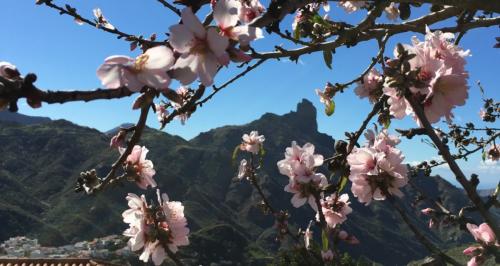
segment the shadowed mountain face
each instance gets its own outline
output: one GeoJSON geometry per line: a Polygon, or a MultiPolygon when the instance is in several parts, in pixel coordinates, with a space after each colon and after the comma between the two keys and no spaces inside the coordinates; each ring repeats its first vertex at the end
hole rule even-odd
{"type": "MultiPolygon", "coordinates": [[[[157,173],[155,177],[161,190],[168,193],[171,199],[183,201],[191,233],[190,239],[191,245],[181,251],[182,256],[190,258],[194,264],[227,261],[260,264],[273,256],[280,245],[274,241],[273,217],[262,214],[257,204],[261,199],[248,182],[232,182],[236,169],[231,164],[231,156],[235,146],[240,143],[242,134],[255,130],[266,136],[266,155],[259,181],[276,209],[290,210],[292,226],[305,228],[314,214],[309,207],[293,208],[290,203],[291,194],[282,190],[288,178],[279,174],[275,163],[283,157],[284,150],[294,139],[301,145],[308,141],[316,145],[316,152],[328,157],[333,153],[333,138],[317,131],[316,111],[310,102],[303,100],[297,107],[297,111],[280,116],[273,114],[264,114],[261,118],[246,125],[221,127],[204,133],[189,141],[152,129],[146,129],[141,143],[150,149],[148,156],[154,163],[157,173]]],[[[16,124],[0,122],[0,221],[0,241],[15,235],[27,235],[39,238],[44,245],[56,245],[121,232],[126,228],[121,219],[121,214],[127,207],[125,197],[128,192],[145,193],[132,184],[128,183],[111,188],[95,196],[89,196],[73,193],[73,187],[80,172],[95,168],[102,177],[119,154],[108,147],[110,136],[90,128],[78,126],[66,121],[59,120],[38,124],[16,124]]],[[[361,255],[385,265],[401,264],[423,257],[426,252],[387,202],[374,202],[368,207],[358,203],[352,198],[353,212],[345,224],[345,229],[356,236],[361,241],[361,245],[340,247],[355,257],[361,255]]],[[[468,203],[463,193],[439,177],[417,177],[415,183],[434,197],[440,197],[444,204],[454,210],[468,203]]],[[[414,191],[406,189],[403,204],[411,219],[437,244],[447,247],[458,242],[471,241],[470,237],[456,231],[428,231],[426,218],[421,216],[410,205],[416,195],[414,191]]],[[[150,189],[147,194],[152,197],[156,193],[150,189]]]]}

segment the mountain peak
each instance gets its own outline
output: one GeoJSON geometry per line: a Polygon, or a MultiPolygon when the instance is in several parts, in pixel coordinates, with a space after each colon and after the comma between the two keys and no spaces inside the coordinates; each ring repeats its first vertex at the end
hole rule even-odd
{"type": "Polygon", "coordinates": [[[293,121],[293,124],[298,128],[305,131],[311,131],[316,132],[318,127],[316,117],[317,119],[317,111],[312,102],[306,99],[302,99],[302,101],[297,104],[296,112],[293,111],[283,116],[293,121]]]}

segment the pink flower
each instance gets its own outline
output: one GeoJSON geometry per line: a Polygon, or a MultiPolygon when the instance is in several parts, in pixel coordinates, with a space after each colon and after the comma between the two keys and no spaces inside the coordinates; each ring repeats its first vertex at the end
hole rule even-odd
{"type": "Polygon", "coordinates": [[[8,62],[2,61],[0,61],[0,76],[6,79],[12,80],[20,77],[20,74],[16,66],[8,62]]]}
{"type": "Polygon", "coordinates": [[[500,158],[500,144],[495,144],[497,145],[490,145],[490,146],[487,152],[487,158],[493,161],[498,161],[500,158]]]}
{"type": "Polygon", "coordinates": [[[424,208],[426,209],[422,209],[421,212],[422,214],[426,215],[430,215],[435,212],[435,210],[431,208],[424,208]]]}
{"type": "Polygon", "coordinates": [[[167,88],[170,82],[170,78],[166,72],[173,66],[174,60],[172,51],[167,46],[157,46],[149,49],[143,54],[134,59],[127,56],[112,56],[105,59],[105,63],[98,68],[97,75],[105,87],[111,89],[119,88],[125,86],[132,91],[140,91],[145,85],[157,89],[163,89],[167,88]]]}
{"type": "MultiPolygon", "coordinates": [[[[181,202],[173,201],[169,201],[167,194],[163,193],[161,196],[162,202],[158,196],[158,200],[161,202],[161,206],[165,219],[165,221],[160,224],[160,228],[169,233],[170,234],[168,247],[173,253],[177,252],[179,246],[184,246],[189,245],[188,235],[189,233],[189,229],[187,226],[187,221],[184,215],[184,207],[181,202]]],[[[159,196],[159,190],[158,193],[159,196]]]]}
{"type": "Polygon", "coordinates": [[[315,200],[313,192],[324,188],[328,183],[326,177],[320,173],[313,173],[309,176],[305,177],[300,181],[296,178],[289,178],[289,184],[285,185],[284,191],[289,192],[294,194],[291,200],[292,205],[296,208],[303,206],[307,202],[313,210],[318,211],[318,207],[315,200]]]}
{"type": "Polygon", "coordinates": [[[229,40],[219,34],[215,28],[211,27],[206,29],[193,13],[190,7],[182,9],[182,24],[175,25],[170,27],[171,34],[170,39],[170,43],[176,52],[181,54],[174,66],[174,76],[184,85],[191,84],[198,76],[203,85],[208,86],[213,83],[213,79],[220,65],[227,65],[229,62],[229,56],[226,51],[229,44],[229,40]]]}
{"type": "Polygon", "coordinates": [[[242,5],[240,1],[236,0],[218,0],[215,5],[213,12],[213,15],[216,22],[221,31],[220,33],[228,38],[239,42],[241,46],[247,47],[252,40],[258,39],[263,37],[262,30],[258,28],[246,25],[237,25],[240,18],[239,12],[241,11],[242,5]]]}
{"type": "MultiPolygon", "coordinates": [[[[153,178],[156,172],[153,167],[153,164],[151,160],[146,160],[146,156],[149,151],[146,147],[142,147],[138,145],[134,145],[132,152],[128,156],[125,163],[127,171],[131,176],[138,186],[143,189],[147,189],[148,186],[155,187],[158,186],[153,178]]],[[[123,148],[119,151],[124,152],[123,148]]]]}
{"type": "Polygon", "coordinates": [[[258,131],[253,131],[249,134],[244,134],[242,138],[243,140],[241,144],[240,145],[240,150],[250,152],[254,154],[258,154],[262,146],[262,144],[265,140],[265,139],[264,135],[258,135],[258,131]]]}
{"type": "MultiPolygon", "coordinates": [[[[451,33],[432,32],[427,28],[426,40],[422,42],[415,38],[413,40],[413,46],[406,45],[405,48],[412,54],[417,55],[409,61],[412,70],[419,69],[418,80],[423,86],[418,88],[414,87],[410,88],[413,98],[422,105],[425,114],[430,123],[435,123],[439,121],[442,116],[451,121],[453,115],[451,111],[454,107],[464,105],[468,95],[468,84],[467,86],[468,73],[464,70],[465,62],[465,57],[469,55],[469,51],[464,51],[449,41],[454,37],[451,33]]],[[[421,123],[415,116],[408,102],[404,98],[399,96],[394,88],[384,88],[384,93],[389,96],[390,114],[399,119],[412,113],[419,126],[421,123]]]]}
{"type": "Polygon", "coordinates": [[[398,8],[394,2],[391,2],[389,6],[385,8],[386,17],[390,20],[397,20],[397,17],[398,19],[400,13],[398,8]]]}
{"type": "Polygon", "coordinates": [[[257,17],[258,17],[263,13],[265,12],[265,7],[261,4],[259,0],[238,0],[242,3],[241,4],[239,12],[240,21],[245,22],[243,23],[248,23],[252,21],[257,17]]]}
{"type": "Polygon", "coordinates": [[[323,251],[322,249],[321,254],[322,258],[324,262],[329,262],[333,260],[334,256],[333,252],[331,250],[323,251]]]}
{"type": "Polygon", "coordinates": [[[369,204],[372,199],[377,200],[384,200],[388,194],[401,197],[404,195],[399,189],[408,183],[407,174],[408,171],[406,165],[402,163],[404,158],[400,150],[387,145],[384,151],[379,151],[374,148],[356,148],[347,156],[347,161],[350,166],[350,173],[349,178],[352,183],[351,190],[354,195],[362,203],[369,204]]]}
{"type": "Polygon", "coordinates": [[[346,12],[351,13],[356,11],[367,5],[366,4],[365,1],[339,1],[338,5],[343,8],[346,12]]]}
{"type": "MultiPolygon", "coordinates": [[[[192,92],[188,87],[182,86],[176,90],[177,96],[178,94],[180,101],[178,102],[171,101],[173,102],[171,102],[174,109],[179,110],[188,102],[190,97],[192,96],[192,92]]],[[[187,120],[190,117],[191,113],[187,111],[181,113],[176,116],[176,118],[180,120],[182,125],[184,125],[187,120]]]]}
{"type": "Polygon", "coordinates": [[[323,164],[323,156],[318,154],[314,154],[315,149],[314,145],[310,143],[306,143],[303,147],[300,147],[294,140],[291,147],[286,147],[285,158],[277,163],[279,170],[281,174],[286,175],[291,178],[296,178],[302,181],[306,181],[308,176],[311,176],[315,168],[323,164]]]}
{"type": "Polygon", "coordinates": [[[315,168],[323,164],[323,155],[314,154],[315,146],[307,142],[302,148],[293,141],[292,146],[286,148],[285,158],[277,163],[280,173],[289,177],[289,184],[285,186],[284,190],[294,194],[291,200],[292,205],[297,208],[308,202],[312,209],[318,212],[318,207],[316,203],[314,195],[329,183],[323,174],[315,172],[315,168]]]}
{"type": "MultiPolygon", "coordinates": [[[[97,27],[102,27],[106,28],[110,30],[114,30],[116,29],[112,24],[108,22],[108,20],[104,17],[100,8],[95,8],[94,10],[93,8],[93,13],[96,20],[97,27]]],[[[78,23],[76,24],[80,24],[79,21],[80,20],[74,20],[78,23]]]]}
{"type": "Polygon", "coordinates": [[[375,136],[376,130],[375,132],[370,129],[368,129],[366,133],[364,135],[367,140],[367,142],[366,147],[371,148],[373,148],[379,152],[384,152],[388,151],[389,148],[394,147],[400,143],[400,140],[398,136],[393,135],[389,135],[388,131],[387,129],[383,129],[376,135],[375,136]]]}
{"type": "Polygon", "coordinates": [[[155,106],[157,118],[160,123],[161,123],[168,117],[169,113],[166,109],[165,105],[161,104],[156,104],[155,106]]]}
{"type": "MultiPolygon", "coordinates": [[[[336,201],[336,196],[337,195],[333,194],[327,197],[321,200],[322,211],[325,217],[328,226],[334,228],[338,224],[345,222],[348,214],[349,214],[353,211],[349,206],[350,203],[348,194],[342,194],[336,201]]],[[[319,214],[316,215],[317,220],[319,220],[319,214]]]]}
{"type": "Polygon", "coordinates": [[[110,147],[113,148],[117,148],[117,149],[124,146],[126,135],[127,137],[127,132],[124,130],[120,130],[115,136],[114,135],[110,141],[110,147]]]}
{"type": "Polygon", "coordinates": [[[180,202],[175,202],[169,201],[168,197],[165,193],[160,196],[160,191],[157,191],[158,197],[158,205],[152,206],[148,205],[144,196],[139,197],[134,194],[127,195],[128,204],[130,208],[122,214],[124,222],[129,224],[129,228],[125,230],[124,235],[130,237],[128,244],[133,252],[143,249],[139,259],[145,262],[149,262],[149,257],[151,257],[155,265],[160,265],[165,260],[167,247],[173,253],[177,252],[179,246],[184,246],[189,244],[188,236],[189,232],[186,219],[184,216],[184,208],[180,202]]]}
{"type": "Polygon", "coordinates": [[[482,265],[487,259],[491,255],[488,251],[489,247],[492,247],[498,249],[500,246],[493,231],[488,224],[484,223],[479,226],[473,224],[467,223],[467,228],[474,238],[482,246],[473,246],[469,247],[462,252],[468,256],[473,256],[469,261],[467,265],[482,265]]]}
{"type": "Polygon", "coordinates": [[[383,78],[379,72],[374,68],[372,68],[367,74],[363,76],[363,80],[364,81],[356,83],[359,85],[355,88],[355,94],[362,98],[368,97],[371,103],[372,102],[373,103],[377,101],[377,89],[379,88],[380,84],[383,80],[383,78]]]}
{"type": "Polygon", "coordinates": [[[489,226],[488,224],[484,223],[483,223],[479,226],[473,224],[467,223],[467,228],[469,231],[474,237],[476,241],[482,244],[487,245],[494,245],[496,241],[496,239],[495,235],[493,231],[489,226]]]}

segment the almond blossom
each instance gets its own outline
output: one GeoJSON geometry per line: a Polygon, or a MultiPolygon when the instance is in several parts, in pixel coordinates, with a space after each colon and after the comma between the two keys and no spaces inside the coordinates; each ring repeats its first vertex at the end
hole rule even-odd
{"type": "Polygon", "coordinates": [[[262,30],[258,28],[246,25],[238,25],[240,17],[239,13],[242,9],[242,3],[237,0],[218,0],[215,5],[213,11],[213,15],[216,22],[220,30],[221,35],[228,37],[228,38],[239,42],[241,46],[248,47],[249,43],[252,41],[263,37],[262,30]]]}
{"type": "Polygon", "coordinates": [[[357,82],[358,86],[355,89],[355,94],[362,98],[368,97],[369,101],[372,103],[376,102],[378,99],[377,89],[379,89],[380,84],[383,80],[382,76],[375,68],[371,68],[369,72],[365,75],[363,77],[362,82],[357,82]]]}
{"type": "Polygon", "coordinates": [[[189,244],[188,236],[189,232],[186,219],[184,216],[184,206],[179,202],[169,201],[167,194],[161,194],[157,189],[158,199],[157,205],[148,205],[144,196],[140,197],[131,193],[127,196],[128,204],[130,208],[122,214],[124,223],[129,224],[129,228],[125,230],[124,235],[130,237],[128,244],[132,251],[137,251],[143,249],[139,259],[147,263],[150,256],[155,265],[161,265],[166,257],[166,248],[175,254],[180,246],[184,246],[189,244]]]}
{"type": "MultiPolygon", "coordinates": [[[[96,26],[99,27],[103,27],[110,30],[114,30],[116,29],[112,24],[108,22],[108,20],[104,17],[100,8],[95,8],[94,10],[93,8],[93,13],[96,20],[96,26]]],[[[75,18],[76,23],[79,24],[80,24],[81,20],[76,20],[75,18]]]]}
{"type": "Polygon", "coordinates": [[[259,0],[238,0],[242,3],[241,4],[239,12],[240,21],[241,21],[245,23],[249,23],[261,15],[261,14],[265,12],[265,8],[259,0]]]}
{"type": "Polygon", "coordinates": [[[500,245],[497,240],[493,231],[488,224],[484,223],[479,226],[473,224],[467,223],[467,228],[474,238],[481,246],[473,246],[469,247],[463,251],[464,255],[472,256],[467,265],[470,266],[482,265],[492,253],[491,250],[494,250],[500,248],[500,245]]]}
{"type": "MultiPolygon", "coordinates": [[[[132,152],[128,156],[125,163],[126,170],[132,180],[135,181],[138,186],[143,189],[147,189],[148,186],[154,187],[158,186],[153,178],[156,172],[153,167],[153,164],[151,160],[146,160],[146,156],[149,151],[146,147],[142,147],[138,145],[134,145],[132,152]]],[[[125,149],[120,147],[120,153],[123,153],[125,149]]]]}
{"type": "Polygon", "coordinates": [[[398,16],[399,18],[400,13],[398,8],[394,2],[391,2],[390,5],[385,8],[386,17],[390,20],[397,20],[398,16]]]}
{"type": "MultiPolygon", "coordinates": [[[[333,228],[338,224],[345,222],[347,218],[347,215],[351,213],[353,209],[349,205],[350,203],[348,194],[343,194],[338,197],[334,194],[320,200],[321,203],[322,211],[324,215],[327,225],[333,228]]],[[[317,214],[316,217],[319,222],[319,214],[317,214]]]]}
{"type": "Polygon", "coordinates": [[[259,135],[258,131],[251,131],[251,133],[249,134],[244,134],[242,137],[243,141],[240,145],[240,150],[250,152],[254,154],[258,154],[262,146],[262,144],[265,140],[265,139],[264,135],[259,135]]]}
{"type": "Polygon", "coordinates": [[[307,142],[302,148],[293,141],[292,146],[286,148],[285,158],[277,163],[280,173],[289,177],[289,184],[286,185],[284,190],[294,194],[291,200],[292,205],[297,208],[308,202],[312,209],[316,211],[318,210],[315,199],[315,195],[321,188],[325,187],[328,183],[326,178],[323,174],[315,172],[315,168],[323,164],[323,155],[314,154],[315,146],[307,142]]]}
{"type": "MultiPolygon", "coordinates": [[[[449,121],[453,118],[452,110],[454,107],[464,105],[468,95],[468,87],[467,83],[468,73],[464,70],[465,62],[465,57],[469,55],[469,51],[465,51],[455,45],[450,41],[454,36],[450,33],[432,32],[427,28],[425,42],[421,42],[414,37],[412,46],[406,45],[405,49],[416,56],[409,61],[411,69],[418,69],[419,73],[417,79],[422,86],[418,88],[415,87],[409,88],[413,96],[418,102],[422,104],[425,114],[430,123],[435,123],[439,121],[441,117],[445,117],[449,121]]],[[[390,112],[394,117],[400,119],[407,115],[412,114],[419,125],[422,124],[415,116],[411,107],[406,99],[398,94],[395,88],[386,87],[383,92],[389,96],[390,112]]],[[[397,54],[397,48],[394,53],[397,54]]]]}
{"type": "MultiPolygon", "coordinates": [[[[354,148],[352,152],[348,155],[347,160],[350,167],[350,173],[349,178],[352,183],[351,191],[360,202],[368,205],[372,199],[377,200],[384,200],[388,195],[386,194],[395,195],[401,197],[404,195],[399,189],[408,183],[407,175],[408,169],[403,163],[404,157],[401,151],[393,147],[399,143],[399,139],[394,136],[389,135],[386,130],[384,130],[371,140],[369,138],[367,146],[360,148],[354,148]]],[[[373,133],[368,135],[369,137],[376,135],[373,133]]]]}
{"type": "Polygon", "coordinates": [[[229,64],[229,56],[226,50],[229,44],[228,38],[220,35],[214,27],[205,28],[192,11],[190,7],[182,9],[181,15],[183,24],[178,24],[170,27],[170,43],[176,52],[180,53],[180,57],[177,60],[173,68],[175,77],[184,85],[190,84],[198,77],[203,85],[208,86],[213,85],[213,79],[219,66],[229,64]]]}
{"type": "Polygon", "coordinates": [[[168,117],[169,113],[166,109],[166,106],[163,104],[156,104],[155,107],[155,109],[158,121],[161,123],[168,117]]]}
{"type": "Polygon", "coordinates": [[[356,11],[366,6],[366,1],[339,1],[338,5],[343,8],[346,12],[351,13],[356,11]]]}
{"type": "Polygon", "coordinates": [[[134,59],[127,56],[111,56],[105,59],[105,63],[98,68],[97,75],[105,87],[110,89],[114,89],[126,86],[130,91],[140,91],[145,85],[157,89],[163,89],[167,88],[171,80],[167,73],[174,63],[174,59],[172,51],[167,46],[157,46],[149,49],[143,54],[134,59]]]}
{"type": "Polygon", "coordinates": [[[6,79],[12,80],[20,77],[20,74],[16,66],[8,62],[2,61],[0,61],[0,76],[6,79]]]}

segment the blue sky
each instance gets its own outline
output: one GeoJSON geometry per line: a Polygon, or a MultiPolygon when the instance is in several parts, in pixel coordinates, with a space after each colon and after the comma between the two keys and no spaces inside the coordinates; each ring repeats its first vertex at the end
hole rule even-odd
{"type": "MultiPolygon", "coordinates": [[[[368,101],[358,99],[351,90],[336,97],[337,111],[331,118],[322,113],[323,107],[314,93],[314,88],[322,88],[326,82],[346,82],[361,73],[376,53],[377,48],[374,42],[368,42],[349,49],[339,48],[333,59],[333,71],[325,67],[321,53],[301,57],[298,64],[285,60],[267,62],[258,69],[222,91],[192,117],[184,127],[177,122],[167,125],[166,132],[189,139],[212,128],[230,124],[244,124],[257,118],[266,112],[281,114],[290,112],[302,98],[309,99],[317,106],[319,130],[336,138],[342,138],[345,131],[354,131],[371,108],[368,101]]],[[[37,84],[40,88],[54,90],[91,90],[101,86],[95,74],[97,68],[107,56],[119,54],[136,56],[138,52],[130,52],[128,43],[109,34],[86,25],[79,26],[66,16],[60,16],[56,11],[43,6],[36,6],[33,1],[4,0],[0,12],[0,19],[3,23],[0,29],[0,59],[14,63],[23,73],[34,72],[39,76],[37,84]]],[[[79,13],[86,17],[91,17],[93,8],[100,7],[110,22],[124,32],[147,36],[156,32],[161,40],[169,26],[177,22],[178,18],[154,0],[135,1],[111,0],[68,1],[54,1],[59,4],[69,3],[78,9],[79,13]]],[[[499,99],[498,81],[500,56],[500,50],[492,48],[495,36],[500,36],[499,28],[493,28],[471,31],[462,39],[461,46],[472,51],[466,67],[470,74],[470,93],[467,105],[456,109],[456,122],[477,120],[481,104],[479,90],[475,83],[479,79],[486,90],[487,96],[499,99]]],[[[68,120],[104,131],[124,122],[135,122],[139,113],[131,110],[132,99],[97,101],[88,104],[80,103],[45,105],[40,109],[32,110],[25,103],[20,104],[20,113],[68,120]]],[[[476,172],[481,176],[481,187],[492,187],[499,181],[500,165],[481,162],[479,155],[466,162],[460,162],[466,173],[476,172]]],[[[409,162],[427,159],[437,155],[434,150],[418,140],[404,141],[400,146],[409,162]]],[[[254,42],[254,47],[259,51],[271,51],[275,45],[283,44],[287,48],[294,47],[289,42],[267,35],[265,39],[254,42]]],[[[328,15],[354,23],[360,19],[364,12],[347,16],[340,9],[334,8],[328,15]]],[[[390,39],[386,54],[390,56],[394,45],[399,42],[408,43],[414,34],[404,34],[390,39]]],[[[233,65],[216,76],[216,84],[221,84],[240,70],[233,65]]],[[[400,121],[393,121],[392,128],[416,127],[411,118],[400,121]]],[[[435,172],[449,178],[452,176],[448,169],[442,168],[435,172]]],[[[153,114],[147,122],[150,127],[159,127],[153,114]]],[[[282,28],[290,30],[291,18],[284,20],[282,28]]],[[[416,11],[413,17],[424,12],[416,11]]]]}

